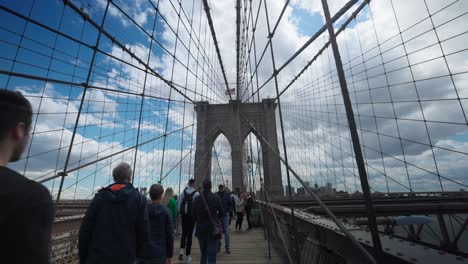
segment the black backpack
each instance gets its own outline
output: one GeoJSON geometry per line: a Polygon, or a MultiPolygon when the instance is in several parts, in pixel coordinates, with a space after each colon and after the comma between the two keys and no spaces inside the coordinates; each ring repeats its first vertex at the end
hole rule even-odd
{"type": "Polygon", "coordinates": [[[191,215],[192,209],[192,207],[193,197],[196,192],[196,191],[191,192],[193,193],[187,194],[186,190],[188,189],[184,189],[184,198],[181,205],[181,215],[191,215]],[[184,206],[187,206],[187,209],[186,207],[184,206]],[[184,209],[186,208],[186,210],[184,209]]]}

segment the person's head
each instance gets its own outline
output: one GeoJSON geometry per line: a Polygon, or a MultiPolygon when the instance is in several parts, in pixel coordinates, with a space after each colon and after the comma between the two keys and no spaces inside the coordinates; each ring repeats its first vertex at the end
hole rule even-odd
{"type": "Polygon", "coordinates": [[[20,159],[21,155],[29,141],[30,136],[29,134],[32,122],[32,107],[29,101],[19,92],[2,89],[0,89],[0,141],[1,155],[4,155],[2,161],[3,162],[13,162],[20,159]]]}
{"type": "Polygon", "coordinates": [[[150,188],[149,194],[152,201],[158,201],[162,199],[162,196],[164,192],[164,188],[163,187],[161,184],[153,184],[150,188]]]}
{"type": "Polygon", "coordinates": [[[191,179],[189,180],[187,185],[192,188],[196,187],[195,186],[195,179],[191,179]]]}
{"type": "Polygon", "coordinates": [[[238,194],[240,194],[240,188],[238,187],[235,188],[235,193],[238,194]]]}
{"type": "Polygon", "coordinates": [[[132,169],[130,165],[128,163],[122,162],[116,166],[113,170],[112,175],[113,173],[113,178],[116,183],[122,183],[131,182],[132,173],[132,169]]]}
{"type": "Polygon", "coordinates": [[[207,191],[211,191],[212,187],[212,183],[210,179],[204,179],[203,182],[203,190],[207,191]]]}
{"type": "Polygon", "coordinates": [[[221,192],[225,191],[224,190],[224,186],[225,185],[221,184],[218,186],[218,190],[221,192]]]}
{"type": "Polygon", "coordinates": [[[169,204],[169,200],[171,199],[174,193],[172,188],[171,187],[167,188],[164,194],[162,201],[163,204],[167,205],[169,204]]]}

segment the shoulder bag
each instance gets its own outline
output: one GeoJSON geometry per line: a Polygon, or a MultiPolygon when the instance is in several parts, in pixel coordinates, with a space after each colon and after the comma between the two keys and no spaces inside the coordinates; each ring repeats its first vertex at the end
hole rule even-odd
{"type": "Polygon", "coordinates": [[[215,221],[214,220],[209,209],[208,205],[203,193],[200,193],[200,195],[203,201],[204,205],[209,217],[210,221],[212,225],[212,238],[216,240],[220,240],[222,237],[223,230],[222,226],[219,222],[215,221]]]}

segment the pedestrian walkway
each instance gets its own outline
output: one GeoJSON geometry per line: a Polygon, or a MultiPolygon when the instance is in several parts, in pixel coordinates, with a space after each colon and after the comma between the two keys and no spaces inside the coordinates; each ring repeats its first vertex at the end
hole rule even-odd
{"type": "MultiPolygon", "coordinates": [[[[217,263],[236,264],[259,264],[268,263],[279,264],[284,263],[276,252],[271,247],[271,259],[269,259],[267,242],[264,238],[264,232],[261,227],[248,230],[244,230],[240,232],[233,231],[234,220],[231,227],[231,254],[226,254],[224,248],[224,236],[222,242],[223,243],[221,252],[217,255],[217,263]]],[[[194,237],[192,248],[192,263],[197,264],[200,260],[200,252],[198,244],[198,240],[194,237]]],[[[178,252],[180,244],[180,239],[175,240],[175,254],[172,263],[184,263],[178,260],[178,252]]]]}

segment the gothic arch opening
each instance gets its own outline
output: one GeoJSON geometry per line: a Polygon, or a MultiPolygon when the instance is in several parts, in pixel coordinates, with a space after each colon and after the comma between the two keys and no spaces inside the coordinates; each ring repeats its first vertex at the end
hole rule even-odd
{"type": "Polygon", "coordinates": [[[231,147],[230,143],[226,137],[223,132],[219,132],[219,134],[215,138],[211,151],[211,168],[210,166],[211,174],[211,178],[213,185],[214,191],[216,188],[220,183],[226,186],[232,191],[232,166],[231,151],[231,147]]]}
{"type": "Polygon", "coordinates": [[[247,191],[254,193],[261,190],[264,176],[263,173],[263,165],[262,148],[261,143],[256,134],[250,131],[245,138],[243,142],[244,154],[243,162],[244,166],[244,178],[243,182],[245,183],[247,191]]]}

